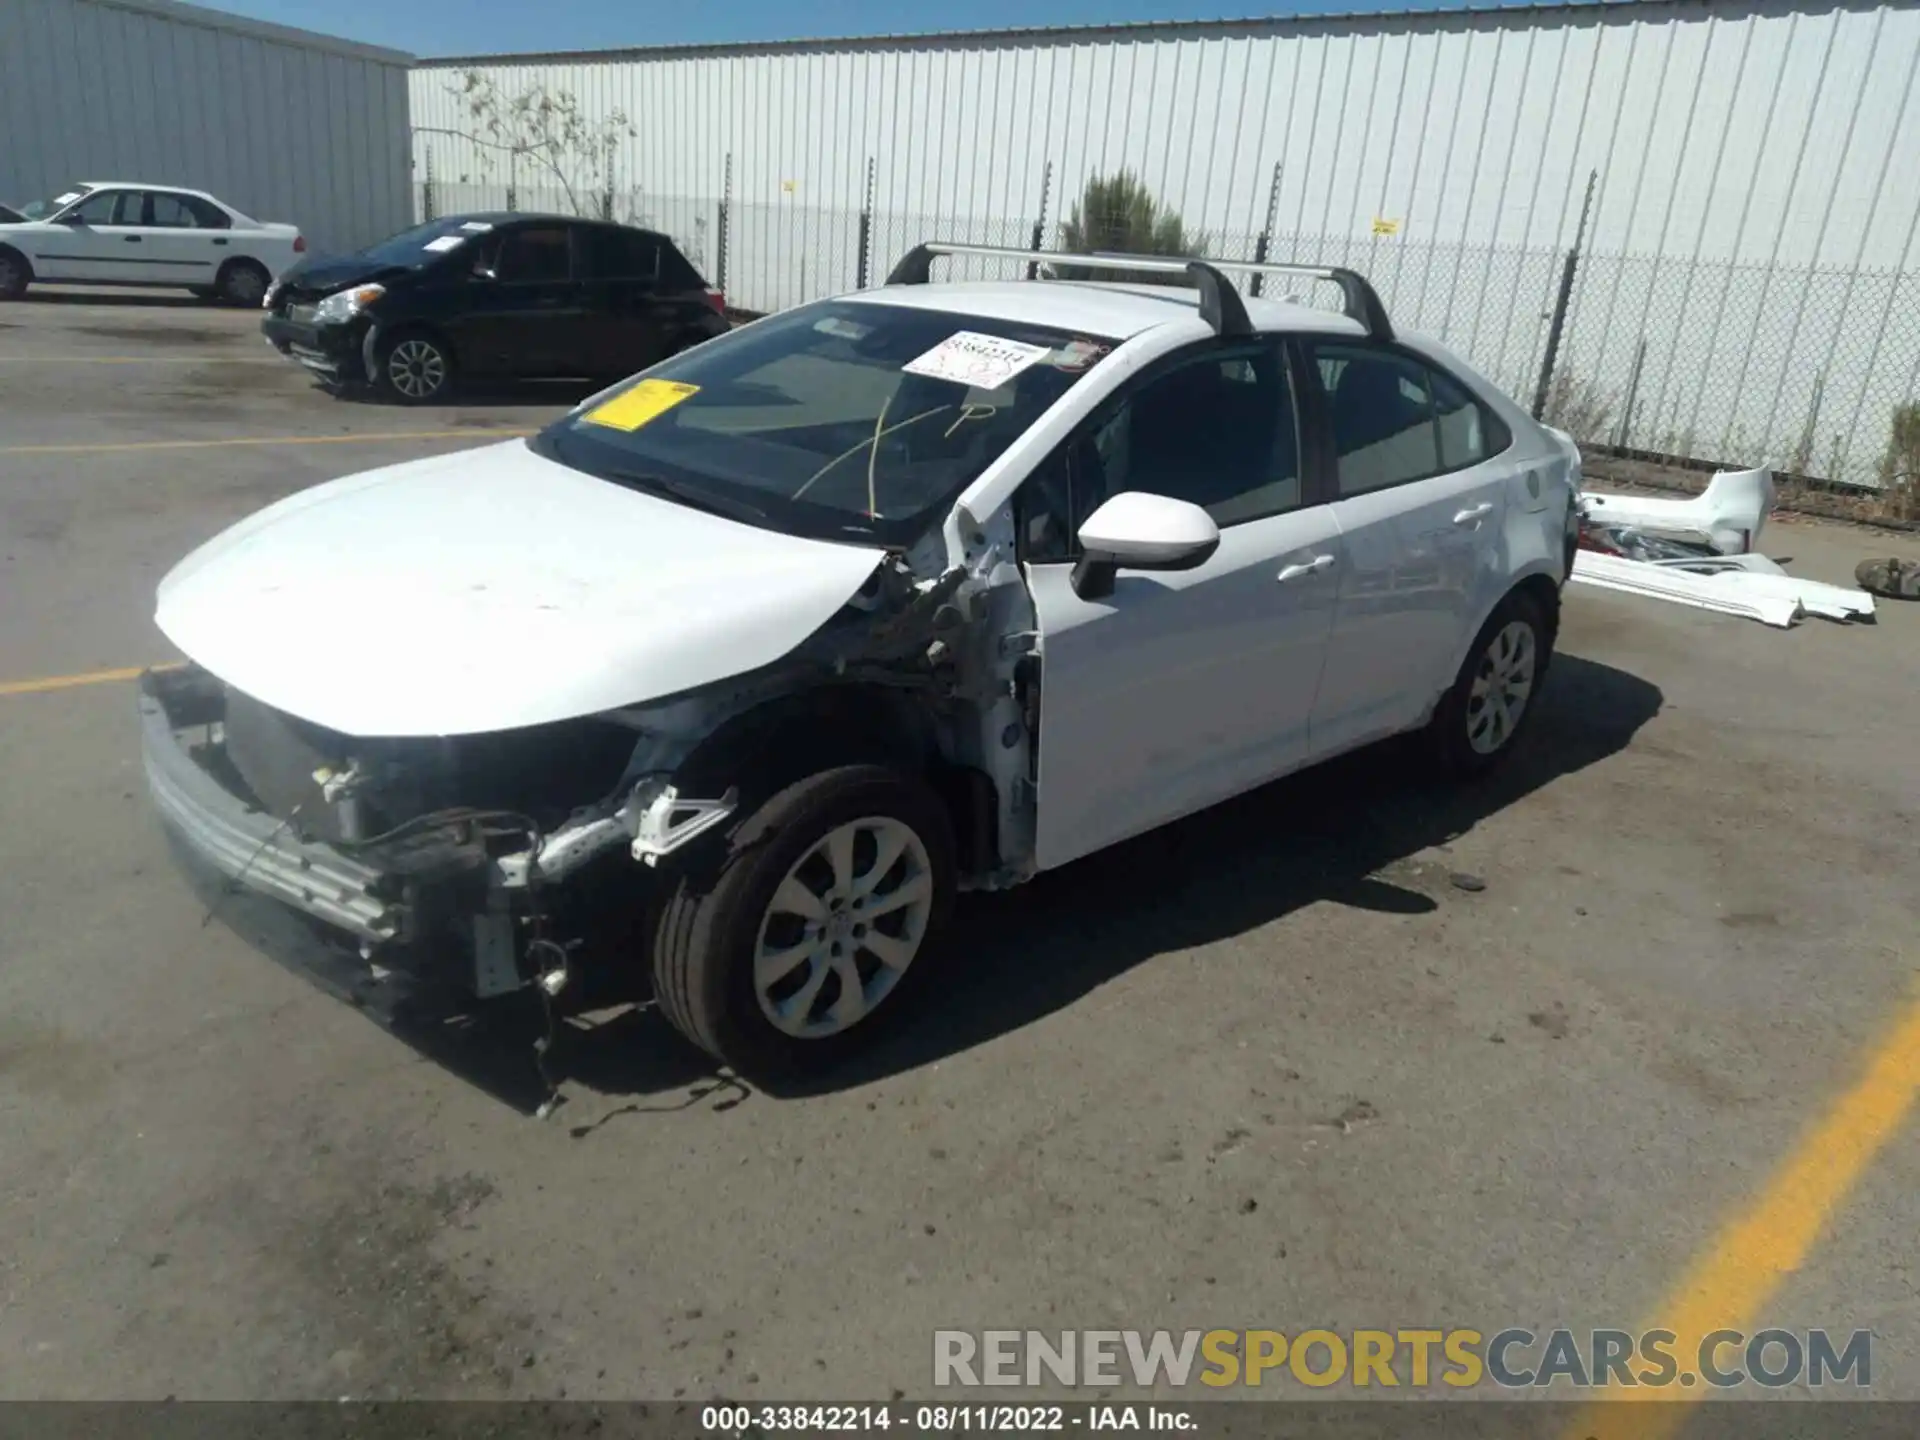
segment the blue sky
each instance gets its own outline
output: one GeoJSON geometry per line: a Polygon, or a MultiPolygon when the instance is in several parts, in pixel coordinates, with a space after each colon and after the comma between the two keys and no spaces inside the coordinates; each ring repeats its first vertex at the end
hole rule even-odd
{"type": "Polygon", "coordinates": [[[679,5],[609,0],[341,0],[199,0],[230,12],[412,52],[420,56],[843,36],[938,29],[972,29],[1299,13],[1461,8],[1462,0],[1278,0],[1234,6],[1219,0],[974,0],[969,4],[916,13],[893,0],[817,0],[802,6],[774,0],[715,0],[679,5]]]}

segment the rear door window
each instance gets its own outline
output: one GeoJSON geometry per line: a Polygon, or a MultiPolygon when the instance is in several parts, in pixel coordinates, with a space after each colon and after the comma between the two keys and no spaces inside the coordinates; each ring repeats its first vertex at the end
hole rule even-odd
{"type": "Polygon", "coordinates": [[[1320,342],[1313,350],[1327,402],[1337,464],[1337,493],[1344,498],[1438,474],[1443,469],[1431,379],[1426,366],[1400,353],[1362,346],[1320,342]]]}
{"type": "Polygon", "coordinates": [[[148,211],[145,223],[151,226],[169,228],[199,228],[198,216],[182,197],[167,192],[148,192],[148,211]]]}
{"type": "Polygon", "coordinates": [[[706,280],[698,271],[677,249],[670,241],[663,240],[660,247],[661,268],[660,277],[662,288],[669,290],[702,290],[706,288],[706,280]]]}
{"type": "Polygon", "coordinates": [[[611,227],[589,226],[581,229],[583,278],[590,280],[652,281],[660,274],[661,244],[657,238],[635,231],[611,227]]]}
{"type": "Polygon", "coordinates": [[[571,276],[570,238],[566,226],[529,227],[508,232],[501,238],[494,268],[499,281],[511,283],[546,283],[567,281],[571,276]]]}

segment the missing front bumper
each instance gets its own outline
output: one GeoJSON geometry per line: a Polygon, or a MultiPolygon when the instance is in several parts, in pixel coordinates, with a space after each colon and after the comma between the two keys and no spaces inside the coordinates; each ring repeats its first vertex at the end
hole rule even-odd
{"type": "Polygon", "coordinates": [[[189,854],[239,887],[269,897],[372,946],[407,938],[409,911],[393,877],[331,847],[301,839],[290,825],[228,790],[206,766],[216,755],[224,700],[221,685],[202,671],[188,670],[144,674],[139,694],[144,766],[157,813],[189,854]]]}
{"type": "MultiPolygon", "coordinates": [[[[316,839],[322,795],[279,787],[270,811],[233,763],[228,730],[229,696],[223,683],[192,666],[143,675],[139,692],[144,764],[156,808],[183,857],[227,893],[272,902],[319,924],[377,970],[389,963],[484,1000],[521,989],[537,977],[528,942],[541,934],[579,937],[607,888],[589,876],[613,880],[615,897],[629,906],[641,904],[646,868],[612,876],[596,862],[618,850],[649,868],[731,818],[739,801],[734,790],[717,799],[681,796],[664,776],[646,776],[631,786],[622,803],[585,811],[516,853],[493,852],[471,819],[429,824],[403,838],[354,845],[316,839]],[[311,805],[307,824],[297,824],[302,805],[311,805]]],[[[275,763],[299,769],[315,758],[297,751],[275,763]]]]}

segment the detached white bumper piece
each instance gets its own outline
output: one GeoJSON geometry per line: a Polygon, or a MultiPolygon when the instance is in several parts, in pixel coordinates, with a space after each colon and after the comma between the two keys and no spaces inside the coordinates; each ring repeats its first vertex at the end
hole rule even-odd
{"type": "Polygon", "coordinates": [[[1771,470],[1717,472],[1702,495],[1684,500],[1587,492],[1582,499],[1585,513],[1593,523],[1610,527],[1629,527],[1649,534],[1704,543],[1721,554],[1741,554],[1754,551],[1776,493],[1771,470]]]}
{"type": "MultiPolygon", "coordinates": [[[[1780,628],[1792,627],[1804,612],[1798,598],[1760,593],[1728,582],[1728,577],[1697,574],[1674,567],[1582,550],[1576,554],[1571,580],[1615,591],[1646,596],[1709,611],[1753,619],[1780,628]]],[[[1765,578],[1741,571],[1739,579],[1765,578]]]]}

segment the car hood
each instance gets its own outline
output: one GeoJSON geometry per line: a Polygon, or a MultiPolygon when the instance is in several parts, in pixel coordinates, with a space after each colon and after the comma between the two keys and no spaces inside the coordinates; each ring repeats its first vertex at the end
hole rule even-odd
{"type": "Polygon", "coordinates": [[[255,699],[335,731],[361,736],[436,736],[488,732],[564,720],[669,695],[767,665],[792,650],[854,598],[884,556],[883,550],[787,536],[633,491],[543,459],[517,440],[355,475],[299,492],[242,521],[189,555],[160,583],[155,622],[188,658],[255,699]]]}
{"type": "Polygon", "coordinates": [[[309,257],[298,262],[282,274],[279,291],[290,300],[302,301],[324,297],[348,286],[373,281],[386,281],[415,273],[408,267],[378,262],[363,255],[309,257]]]}

